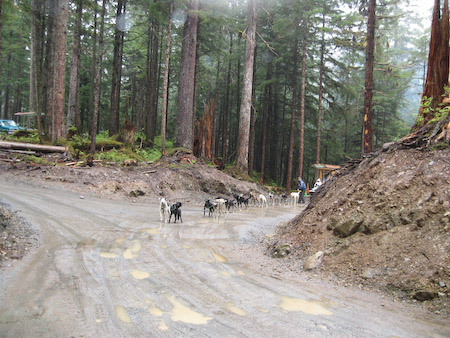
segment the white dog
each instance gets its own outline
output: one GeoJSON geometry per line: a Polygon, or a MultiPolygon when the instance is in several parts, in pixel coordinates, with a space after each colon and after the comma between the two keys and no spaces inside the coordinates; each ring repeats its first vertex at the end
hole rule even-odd
{"type": "Polygon", "coordinates": [[[217,216],[225,214],[226,209],[225,203],[226,203],[225,199],[221,198],[218,198],[213,201],[213,202],[215,205],[215,213],[217,216]]]}
{"type": "Polygon", "coordinates": [[[290,196],[293,198],[293,204],[296,204],[298,201],[300,196],[300,192],[291,192],[290,196]]]}
{"type": "Polygon", "coordinates": [[[262,207],[264,207],[264,204],[267,208],[268,206],[267,200],[265,196],[266,195],[260,194],[259,194],[258,197],[259,206],[262,207]]]}
{"type": "Polygon", "coordinates": [[[168,203],[165,199],[166,198],[161,198],[160,201],[160,206],[159,210],[160,214],[160,221],[162,222],[166,222],[169,220],[170,214],[170,207],[168,203]]]}

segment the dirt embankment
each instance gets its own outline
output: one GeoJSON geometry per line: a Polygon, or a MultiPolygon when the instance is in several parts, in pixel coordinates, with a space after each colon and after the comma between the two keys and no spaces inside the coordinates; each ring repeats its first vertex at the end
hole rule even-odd
{"type": "Polygon", "coordinates": [[[205,199],[218,197],[231,198],[233,193],[247,194],[251,191],[264,192],[265,188],[252,182],[238,180],[217,169],[202,162],[190,154],[178,154],[173,157],[164,159],[156,163],[121,165],[96,163],[93,167],[73,165],[67,166],[67,159],[60,155],[47,155],[47,161],[55,162],[56,166],[41,165],[30,162],[22,161],[15,156],[0,153],[0,173],[9,180],[27,181],[27,183],[45,186],[60,187],[84,194],[88,192],[96,196],[115,199],[132,198],[139,198],[145,200],[156,200],[160,197],[164,197],[172,203],[180,199],[184,202],[202,205],[205,199]]]}
{"type": "Polygon", "coordinates": [[[300,270],[307,258],[320,251],[318,267],[308,273],[333,280],[340,284],[385,292],[399,299],[420,303],[434,313],[450,316],[450,149],[435,151],[411,149],[399,149],[396,145],[370,158],[365,159],[357,168],[345,171],[328,181],[318,192],[305,211],[280,229],[268,247],[268,253],[273,254],[278,248],[287,246],[291,252],[284,260],[294,269],[300,270]]]}

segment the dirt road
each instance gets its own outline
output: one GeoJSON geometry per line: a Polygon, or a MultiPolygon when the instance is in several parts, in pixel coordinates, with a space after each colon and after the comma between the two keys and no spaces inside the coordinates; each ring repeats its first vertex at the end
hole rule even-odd
{"type": "Polygon", "coordinates": [[[167,224],[160,223],[157,204],[111,201],[92,196],[4,182],[1,178],[0,202],[6,203],[41,231],[41,245],[23,259],[4,269],[0,278],[0,337],[367,337],[450,337],[450,327],[416,308],[392,302],[375,295],[309,282],[300,278],[283,278],[260,266],[258,258],[250,256],[236,260],[231,258],[239,254],[234,249],[251,245],[257,239],[272,231],[274,226],[293,217],[296,210],[292,207],[255,208],[228,214],[218,219],[203,216],[201,206],[183,206],[183,223],[167,224]]]}

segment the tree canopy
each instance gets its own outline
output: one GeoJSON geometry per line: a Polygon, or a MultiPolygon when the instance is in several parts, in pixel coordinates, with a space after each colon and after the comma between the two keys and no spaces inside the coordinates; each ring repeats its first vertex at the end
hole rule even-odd
{"type": "MultiPolygon", "coordinates": [[[[53,9],[64,0],[2,0],[0,55],[0,118],[16,119],[16,112],[37,111],[42,118],[42,132],[55,143],[60,136],[67,135],[68,127],[52,107],[55,99],[67,120],[76,125],[78,134],[94,135],[99,132],[118,133],[124,125],[132,126],[136,132],[143,133],[149,147],[155,146],[155,138],[163,130],[168,140],[180,140],[180,135],[187,130],[183,137],[198,138],[201,133],[196,123],[210,113],[211,155],[217,165],[234,164],[239,153],[239,123],[241,116],[247,23],[247,0],[198,1],[198,8],[192,6],[193,1],[172,0],[102,1],[69,0],[67,28],[53,9]],[[184,60],[182,55],[185,20],[193,16],[198,18],[196,24],[195,67],[189,82],[180,83],[184,60]],[[55,82],[54,64],[66,68],[62,80],[66,95],[61,92],[61,82],[55,82]],[[192,109],[194,121],[180,124],[179,111],[185,108],[192,109]],[[168,71],[165,76],[165,63],[167,50],[171,53],[168,71]],[[172,21],[171,40],[167,45],[170,12],[172,21]],[[161,128],[163,107],[166,111],[166,128],[161,128]],[[66,55],[65,64],[55,62],[66,55]],[[194,99],[179,98],[180,92],[194,99]],[[102,5],[106,11],[102,19],[102,5]]],[[[303,177],[312,183],[314,174],[311,165],[317,162],[335,164],[360,156],[363,142],[365,57],[367,34],[368,1],[352,0],[257,0],[256,5],[256,45],[254,58],[249,141],[249,167],[257,174],[262,173],[264,181],[289,187],[303,167],[303,177]],[[289,171],[289,155],[292,151],[293,160],[289,171]]],[[[419,109],[427,57],[427,33],[419,26],[413,24],[420,20],[405,6],[394,0],[377,0],[375,25],[372,110],[373,148],[407,134],[419,109]]]]}

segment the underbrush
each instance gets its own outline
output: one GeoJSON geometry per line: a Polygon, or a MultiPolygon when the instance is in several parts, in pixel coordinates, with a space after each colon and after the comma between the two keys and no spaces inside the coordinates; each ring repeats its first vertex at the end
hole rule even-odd
{"type": "MultiPolygon", "coordinates": [[[[162,145],[161,136],[156,136],[152,147],[143,147],[147,142],[144,134],[141,132],[135,134],[135,141],[134,145],[126,145],[120,141],[120,135],[109,136],[107,131],[103,131],[96,136],[96,153],[93,159],[109,162],[123,163],[129,160],[134,160],[138,162],[153,162],[158,161],[161,157],[161,149],[162,145]]],[[[89,155],[91,143],[91,139],[89,135],[85,134],[77,134],[75,130],[70,130],[68,139],[59,139],[55,144],[69,147],[72,158],[77,161],[89,161],[89,155]]],[[[40,140],[37,130],[21,130],[13,134],[6,136],[4,140],[26,143],[52,145],[52,141],[44,139],[40,140]]],[[[46,165],[53,165],[53,164],[39,157],[33,156],[27,156],[26,161],[46,165]]],[[[174,152],[173,142],[166,140],[166,152],[174,152]]]]}

